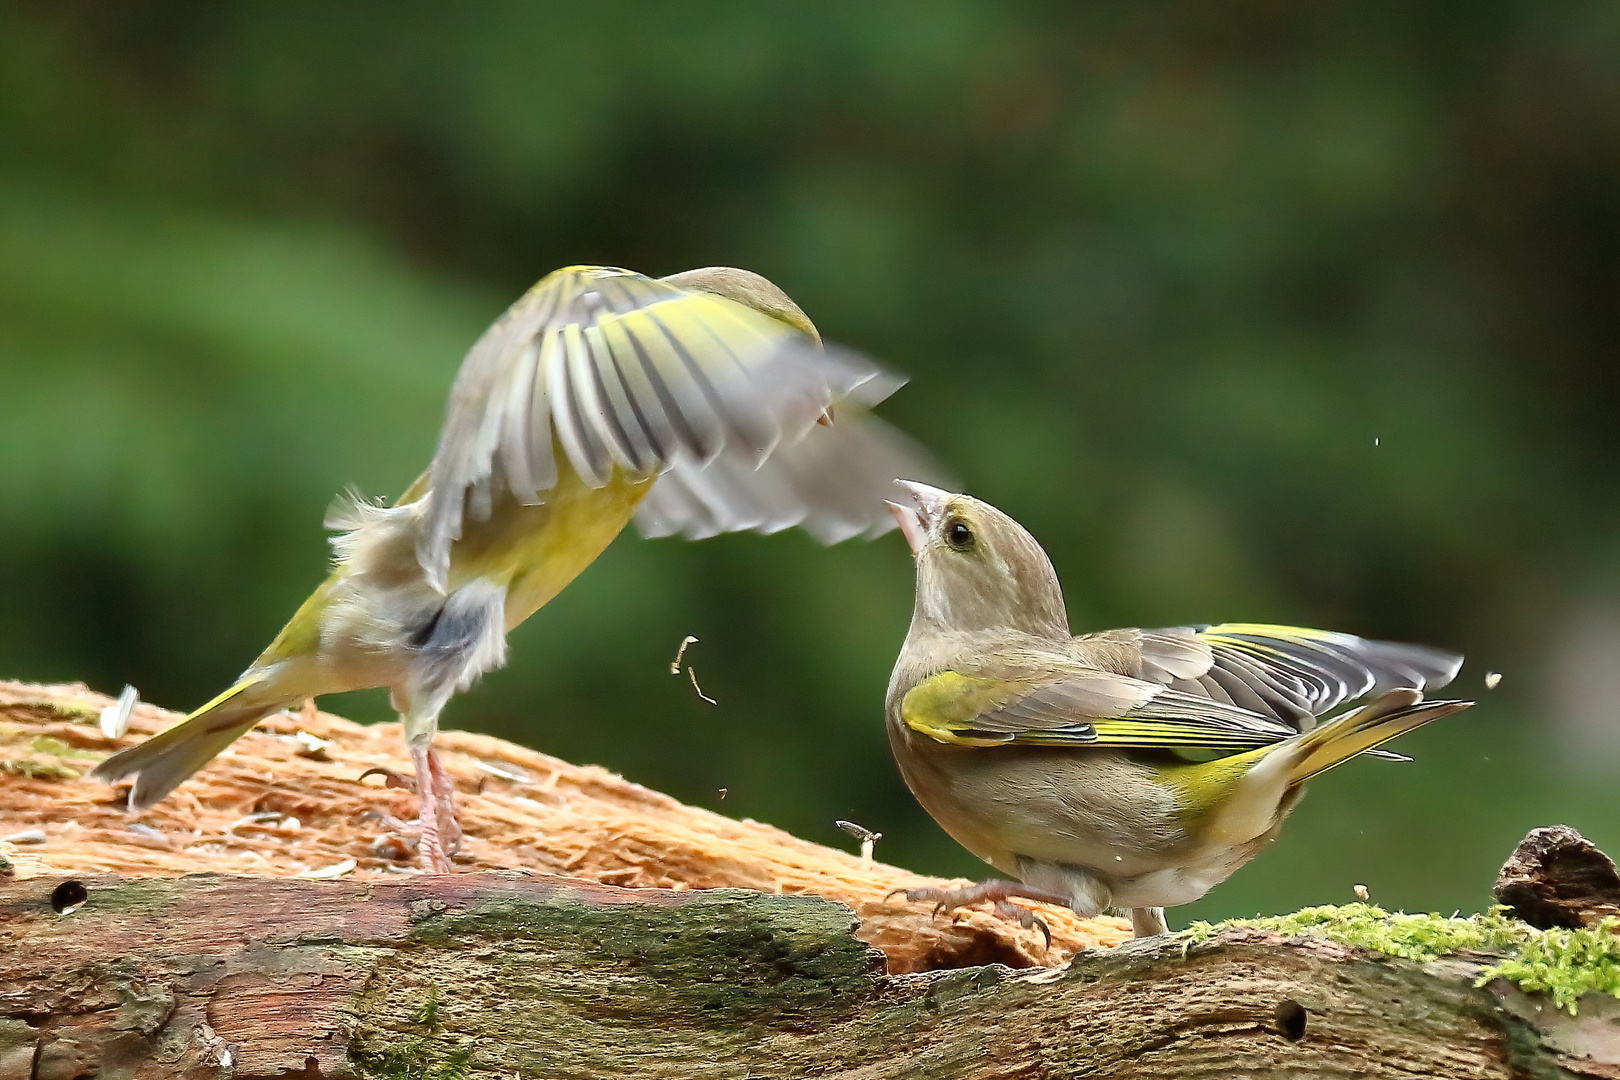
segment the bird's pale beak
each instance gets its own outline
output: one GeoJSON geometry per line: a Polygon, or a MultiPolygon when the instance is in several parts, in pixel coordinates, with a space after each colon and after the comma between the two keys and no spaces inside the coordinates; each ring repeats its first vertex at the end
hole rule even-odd
{"type": "Polygon", "coordinates": [[[915,553],[919,552],[926,541],[926,531],[915,508],[902,505],[885,499],[884,504],[897,523],[911,550],[915,553]]]}
{"type": "Polygon", "coordinates": [[[912,551],[918,554],[927,543],[929,531],[942,512],[944,502],[951,494],[939,488],[912,481],[897,479],[896,483],[912,501],[912,506],[885,500],[885,505],[898,524],[912,551]]]}

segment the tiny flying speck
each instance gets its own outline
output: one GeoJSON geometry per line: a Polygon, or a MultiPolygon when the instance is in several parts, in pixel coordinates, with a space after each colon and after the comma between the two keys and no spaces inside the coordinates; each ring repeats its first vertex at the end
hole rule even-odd
{"type": "Polygon", "coordinates": [[[1484,684],[1487,690],[1495,690],[1500,683],[1503,677],[1500,672],[1490,671],[1484,677],[1484,684]]]}
{"type": "Polygon", "coordinates": [[[1375,447],[1380,446],[1381,441],[1379,437],[1375,437],[1374,442],[1375,447]]]}
{"type": "Polygon", "coordinates": [[[726,787],[717,788],[719,797],[722,800],[726,799],[729,789],[726,787]]]}
{"type": "Polygon", "coordinates": [[[1367,886],[1358,883],[1353,886],[1353,890],[1358,899],[1364,901],[1368,900],[1370,896],[1370,892],[1367,886]]]}

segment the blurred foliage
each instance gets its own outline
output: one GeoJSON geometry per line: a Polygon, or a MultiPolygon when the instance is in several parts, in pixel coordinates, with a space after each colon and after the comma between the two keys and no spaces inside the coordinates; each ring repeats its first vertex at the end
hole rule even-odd
{"type": "MultiPolygon", "coordinates": [[[[1529,826],[1565,821],[1620,849],[1610,775],[1620,762],[1620,363],[1620,8],[1594,3],[1165,4],[432,4],[65,3],[5,7],[0,25],[0,675],[140,687],[147,699],[183,709],[207,699],[253,656],[323,573],[322,507],[346,483],[394,494],[425,464],[459,355],[510,299],[556,265],[601,261],[659,274],[720,262],[750,267],[781,283],[829,337],[872,352],[915,377],[882,411],[947,458],[968,487],[1027,523],[1054,556],[1077,629],[1233,619],[1291,621],[1450,646],[1472,656],[1459,687],[1475,695],[1488,668],[1508,676],[1478,709],[1403,741],[1416,765],[1356,762],[1320,780],[1277,846],[1179,920],[1342,900],[1359,880],[1387,907],[1479,908],[1497,865],[1529,826]]],[[[683,798],[838,844],[837,816],[883,831],[878,855],[925,871],[981,872],[914,807],[890,765],[879,716],[887,672],[909,616],[911,567],[899,539],[823,550],[798,534],[685,543],[624,537],[562,597],[513,634],[512,665],[454,703],[444,719],[608,766],[683,798]],[[702,638],[689,654],[713,708],[666,668],[686,633],[702,638]]],[[[327,702],[362,719],[388,716],[383,693],[327,702]]]]}

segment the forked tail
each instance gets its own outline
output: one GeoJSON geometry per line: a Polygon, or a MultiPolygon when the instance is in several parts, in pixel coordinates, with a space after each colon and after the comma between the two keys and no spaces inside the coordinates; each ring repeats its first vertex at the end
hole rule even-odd
{"type": "Polygon", "coordinates": [[[1401,689],[1389,691],[1354,711],[1343,714],[1302,736],[1291,754],[1287,776],[1290,785],[1297,785],[1353,757],[1425,724],[1471,706],[1473,701],[1443,700],[1424,701],[1417,690],[1401,689]]]}
{"type": "Polygon", "coordinates": [[[89,775],[110,783],[131,775],[137,775],[129,797],[129,809],[135,813],[152,806],[266,716],[294,702],[271,689],[272,677],[261,671],[242,680],[178,724],[133,747],[122,750],[100,763],[89,775]]]}

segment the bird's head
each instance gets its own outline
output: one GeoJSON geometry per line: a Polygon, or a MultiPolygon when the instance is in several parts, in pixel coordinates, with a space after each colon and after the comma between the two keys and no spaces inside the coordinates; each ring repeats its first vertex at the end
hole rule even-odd
{"type": "Polygon", "coordinates": [[[680,288],[709,293],[754,309],[791,327],[819,344],[821,339],[813,323],[785,292],[761,275],[745,270],[729,267],[704,267],[664,277],[662,281],[680,288]]]}
{"type": "Polygon", "coordinates": [[[899,480],[909,503],[887,502],[916,559],[917,573],[914,620],[949,630],[1015,630],[1042,637],[1066,638],[1070,637],[1060,585],[1048,556],[1028,531],[1007,515],[981,500],[911,481],[899,480]]]}

